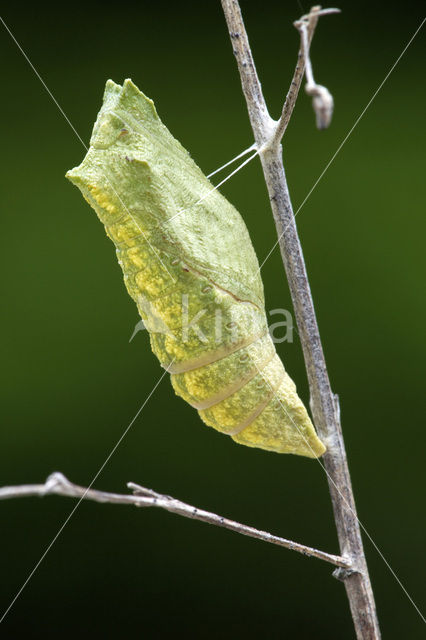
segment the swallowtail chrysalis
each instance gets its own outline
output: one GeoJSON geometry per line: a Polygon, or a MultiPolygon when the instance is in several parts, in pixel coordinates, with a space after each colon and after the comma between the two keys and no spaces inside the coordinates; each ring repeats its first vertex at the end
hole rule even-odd
{"type": "Polygon", "coordinates": [[[150,333],[151,346],[163,367],[169,369],[175,392],[197,409],[204,422],[244,445],[316,458],[324,453],[325,447],[319,439],[293,382],[286,372],[268,332],[263,289],[258,262],[244,221],[236,210],[211,184],[186,151],[159,119],[152,101],[142,94],[129,79],[122,86],[107,81],[103,104],[94,127],[89,150],[81,165],[67,173],[67,177],[80,188],[85,198],[94,209],[115,246],[128,292],[135,301],[145,325],[150,333]]]}

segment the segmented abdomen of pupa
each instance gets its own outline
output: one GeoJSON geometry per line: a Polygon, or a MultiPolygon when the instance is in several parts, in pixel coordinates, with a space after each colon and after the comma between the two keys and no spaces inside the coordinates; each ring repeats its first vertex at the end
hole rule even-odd
{"type": "Polygon", "coordinates": [[[172,383],[177,393],[198,410],[201,417],[205,423],[230,436],[238,443],[281,453],[291,453],[316,458],[326,450],[317,436],[305,408],[297,394],[295,385],[286,372],[269,335],[264,335],[222,359],[186,372],[172,375],[172,383]]]}
{"type": "Polygon", "coordinates": [[[159,120],[152,102],[127,80],[123,87],[108,81],[103,105],[94,128],[90,148],[82,164],[66,174],[78,186],[105,226],[106,232],[115,244],[128,292],[135,301],[150,336],[152,349],[171,376],[176,393],[198,410],[203,421],[243,445],[318,458],[325,450],[296,391],[295,385],[286,372],[268,332],[259,267],[244,221],[232,205],[217,191],[211,192],[212,186],[186,152],[159,120]]]}

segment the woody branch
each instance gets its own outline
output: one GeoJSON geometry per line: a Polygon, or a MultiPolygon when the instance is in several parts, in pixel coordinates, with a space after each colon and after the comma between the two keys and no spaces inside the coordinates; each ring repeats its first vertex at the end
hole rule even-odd
{"type": "Polygon", "coordinates": [[[327,449],[322,459],[328,481],[339,542],[342,555],[350,557],[355,572],[342,572],[337,576],[344,581],[356,633],[358,640],[380,640],[380,634],[373,593],[369,577],[356,510],[340,423],[340,410],[337,396],[333,394],[330,384],[304,259],[287,184],[282,157],[281,139],[290,119],[303,77],[306,68],[307,91],[313,98],[313,105],[320,128],[324,127],[330,119],[333,105],[332,98],[328,90],[315,83],[309,56],[310,44],[319,16],[337,10],[323,10],[318,5],[294,24],[301,35],[301,46],[294,76],[279,121],[274,121],[269,114],[254,63],[238,0],[221,0],[222,5],[239,71],[241,83],[256,144],[258,148],[275,223],[283,262],[286,272],[301,341],[310,391],[310,402],[315,426],[327,449]]]}
{"type": "Polygon", "coordinates": [[[96,490],[80,486],[71,482],[61,473],[55,472],[48,477],[46,483],[0,487],[0,500],[36,496],[41,497],[49,495],[57,495],[102,503],[129,505],[140,507],[157,507],[182,516],[218,526],[235,532],[244,535],[295,551],[305,555],[318,558],[345,570],[351,571],[351,563],[343,557],[334,555],[272,534],[190,505],[167,495],[161,494],[131,482],[127,484],[128,488],[133,491],[133,494],[120,494],[96,490]]]}

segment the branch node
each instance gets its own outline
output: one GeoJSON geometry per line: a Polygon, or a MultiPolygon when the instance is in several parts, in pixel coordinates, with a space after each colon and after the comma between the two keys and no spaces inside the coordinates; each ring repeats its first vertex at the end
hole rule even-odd
{"type": "Polygon", "coordinates": [[[356,573],[358,573],[358,571],[352,568],[347,568],[339,567],[332,572],[332,576],[336,579],[343,582],[351,576],[356,573]]]}
{"type": "Polygon", "coordinates": [[[157,499],[163,499],[167,497],[149,488],[144,487],[132,482],[128,482],[127,487],[132,490],[133,494],[136,496],[145,497],[149,497],[157,499]]]}
{"type": "Polygon", "coordinates": [[[65,488],[69,488],[69,482],[65,475],[60,472],[54,472],[50,474],[46,480],[44,487],[43,495],[51,493],[55,493],[58,489],[65,488]]]}

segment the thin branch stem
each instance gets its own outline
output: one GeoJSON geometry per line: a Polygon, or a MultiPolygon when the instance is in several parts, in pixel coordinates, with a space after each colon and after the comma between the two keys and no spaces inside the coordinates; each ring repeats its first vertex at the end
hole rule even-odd
{"type": "Polygon", "coordinates": [[[266,126],[272,136],[276,124],[270,116],[266,105],[254,62],[246,31],[244,25],[239,5],[239,3],[231,0],[222,4],[228,24],[231,41],[233,48],[233,52],[236,58],[241,78],[245,78],[242,82],[242,89],[246,100],[247,106],[257,148],[260,149],[265,140],[264,130],[266,126]]]}
{"type": "MultiPolygon", "coordinates": [[[[276,226],[282,258],[286,272],[301,341],[311,396],[310,403],[316,428],[327,449],[322,459],[328,480],[338,537],[342,556],[351,558],[357,573],[340,572],[338,577],[344,581],[356,633],[358,640],[380,640],[380,634],[374,598],[365,557],[340,424],[340,412],[338,400],[331,389],[305,264],[285,175],[279,136],[275,134],[271,139],[269,115],[265,118],[265,98],[261,97],[261,110],[252,104],[261,89],[251,54],[247,36],[237,0],[221,0],[238,65],[243,92],[246,97],[248,112],[258,148],[276,226]],[[251,73],[247,73],[244,61],[249,55],[252,65],[251,73]],[[233,37],[238,32],[238,38],[233,37]]],[[[293,108],[301,80],[301,71],[303,62],[299,59],[295,74],[296,80],[284,107],[282,116],[285,127],[293,108]]],[[[320,9],[316,7],[311,12],[316,18],[320,9]]],[[[312,34],[314,25],[311,21],[312,34]]]]}
{"type": "Polygon", "coordinates": [[[36,496],[42,497],[53,494],[68,497],[84,499],[101,503],[124,504],[140,507],[157,507],[187,518],[194,519],[239,533],[266,542],[295,551],[305,555],[323,560],[346,571],[352,572],[352,566],[350,561],[340,556],[333,555],[240,523],[195,507],[169,496],[161,494],[131,482],[127,486],[133,491],[133,495],[113,493],[85,488],[69,481],[62,473],[57,472],[50,475],[44,484],[35,484],[0,487],[0,500],[36,496]]]}
{"type": "MultiPolygon", "coordinates": [[[[296,65],[292,80],[283,107],[281,116],[277,124],[271,144],[275,145],[279,144],[286,130],[294,109],[302,82],[305,69],[305,60],[304,56],[303,43],[301,42],[296,65]]],[[[307,32],[309,45],[311,43],[319,17],[320,6],[314,6],[309,15],[307,23],[307,32]]]]}
{"type": "MultiPolygon", "coordinates": [[[[319,107],[323,106],[325,99],[331,97],[327,90],[314,82],[312,67],[309,56],[309,50],[315,31],[320,16],[339,13],[340,9],[323,9],[319,6],[314,6],[309,13],[294,23],[300,34],[301,38],[300,47],[296,66],[290,86],[283,107],[281,115],[279,119],[273,136],[270,142],[271,146],[278,145],[284,134],[292,115],[294,109],[305,72],[307,80],[306,90],[308,94],[317,97],[316,91],[320,88],[322,101],[319,107]]],[[[319,119],[322,109],[317,107],[314,103],[314,109],[317,115],[317,122],[318,128],[326,128],[330,121],[331,117],[319,119]]],[[[331,98],[331,112],[333,104],[331,98]]]]}

